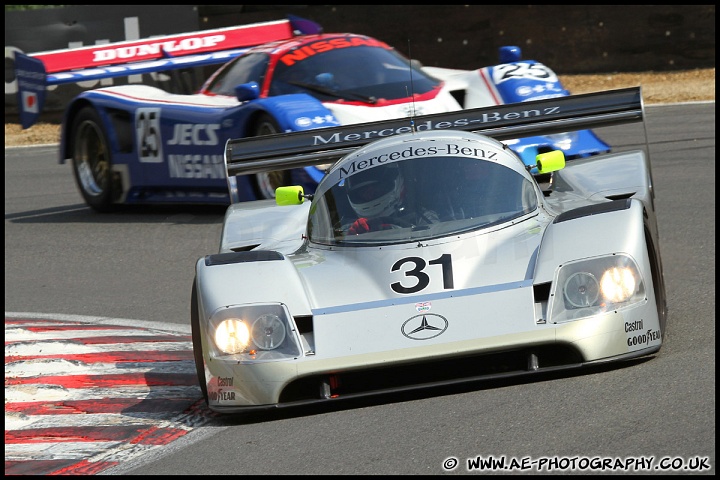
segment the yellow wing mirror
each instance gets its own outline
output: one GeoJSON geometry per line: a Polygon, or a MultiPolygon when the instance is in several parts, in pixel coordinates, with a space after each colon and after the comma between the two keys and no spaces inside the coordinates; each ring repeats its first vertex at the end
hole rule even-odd
{"type": "Polygon", "coordinates": [[[565,157],[563,151],[558,150],[548,152],[539,154],[536,157],[536,164],[539,174],[545,174],[560,170],[565,167],[565,157]]]}
{"type": "Polygon", "coordinates": [[[304,194],[304,190],[302,186],[285,186],[281,187],[278,187],[275,192],[276,204],[281,206],[290,205],[299,205],[303,203],[306,197],[304,194]]]}

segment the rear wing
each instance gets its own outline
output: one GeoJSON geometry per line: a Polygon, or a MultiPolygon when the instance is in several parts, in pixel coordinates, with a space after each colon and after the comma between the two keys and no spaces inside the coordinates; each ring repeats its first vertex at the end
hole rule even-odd
{"type": "Polygon", "coordinates": [[[644,109],[640,86],[623,89],[569,96],[414,117],[295,132],[229,140],[226,145],[225,161],[228,180],[232,176],[295,168],[331,163],[365,145],[380,138],[417,131],[450,129],[477,132],[501,141],[532,135],[545,135],[589,128],[644,121],[644,109]]]}
{"type": "Polygon", "coordinates": [[[311,21],[290,15],[287,20],[282,20],[158,37],[68,49],[40,52],[28,55],[15,51],[15,72],[18,83],[18,105],[22,127],[27,128],[36,123],[43,108],[46,88],[50,86],[84,81],[203,66],[224,63],[241,54],[251,47],[274,41],[292,38],[294,35],[320,33],[323,28],[311,21]]]}

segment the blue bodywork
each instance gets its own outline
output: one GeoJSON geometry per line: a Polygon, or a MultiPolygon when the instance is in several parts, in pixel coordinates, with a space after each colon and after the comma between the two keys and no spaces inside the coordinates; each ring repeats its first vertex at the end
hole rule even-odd
{"type": "MultiPolygon", "coordinates": [[[[291,94],[280,97],[259,98],[231,108],[221,107],[214,108],[166,103],[160,108],[157,103],[128,100],[103,90],[91,90],[79,94],[66,109],[60,148],[60,163],[71,157],[69,130],[73,123],[72,119],[83,106],[92,105],[99,114],[109,141],[114,168],[125,168],[130,185],[124,203],[191,203],[230,204],[224,161],[224,146],[228,139],[248,136],[254,116],[265,113],[272,117],[283,131],[301,131],[326,126],[340,125],[330,111],[318,100],[307,94],[291,94]],[[317,119],[322,119],[323,125],[318,125],[317,119]],[[316,119],[315,124],[307,119],[316,119]]],[[[316,167],[308,167],[300,171],[292,171],[292,179],[312,191],[322,174],[316,167]]],[[[241,201],[256,200],[252,177],[244,176],[237,179],[241,201]]]]}

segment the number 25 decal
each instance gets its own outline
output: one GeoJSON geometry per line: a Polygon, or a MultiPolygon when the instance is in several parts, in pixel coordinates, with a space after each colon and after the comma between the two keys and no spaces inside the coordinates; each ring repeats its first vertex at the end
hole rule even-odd
{"type": "Polygon", "coordinates": [[[394,272],[400,270],[404,264],[410,263],[415,266],[404,273],[406,277],[414,277],[416,280],[412,286],[405,286],[400,282],[395,282],[390,285],[393,291],[402,294],[408,294],[418,292],[426,288],[430,282],[430,276],[424,271],[428,265],[441,265],[442,269],[443,289],[454,289],[451,255],[445,254],[427,263],[422,257],[407,257],[399,260],[392,266],[391,271],[394,272]]]}

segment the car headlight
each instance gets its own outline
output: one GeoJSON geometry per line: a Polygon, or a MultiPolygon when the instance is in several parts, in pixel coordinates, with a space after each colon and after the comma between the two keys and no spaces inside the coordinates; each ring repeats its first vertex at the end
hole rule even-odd
{"type": "Polygon", "coordinates": [[[252,305],[230,306],[221,308],[214,312],[209,322],[209,333],[215,345],[215,357],[234,356],[239,356],[241,360],[263,361],[268,360],[276,360],[299,356],[301,350],[297,332],[285,305],[279,304],[254,304],[252,305]]]}
{"type": "Polygon", "coordinates": [[[223,353],[232,354],[240,353],[246,350],[249,344],[250,335],[247,322],[239,318],[230,318],[222,320],[216,328],[214,334],[214,340],[216,345],[223,353]]]}
{"type": "Polygon", "coordinates": [[[614,255],[577,261],[562,265],[557,271],[553,284],[549,321],[556,323],[573,320],[609,311],[625,308],[646,301],[644,282],[637,264],[630,256],[623,254],[614,255]]]}
{"type": "Polygon", "coordinates": [[[563,285],[563,290],[564,298],[569,302],[572,307],[579,308],[594,305],[600,293],[600,287],[595,277],[592,273],[582,271],[580,272],[575,272],[566,279],[563,285]]]}
{"type": "Polygon", "coordinates": [[[286,336],[286,329],[284,324],[277,315],[271,314],[263,314],[254,321],[251,328],[251,336],[253,344],[258,348],[262,350],[272,350],[280,347],[286,336]]]}

